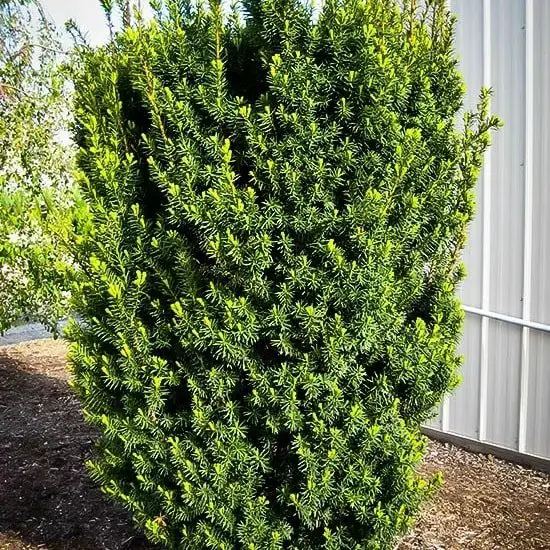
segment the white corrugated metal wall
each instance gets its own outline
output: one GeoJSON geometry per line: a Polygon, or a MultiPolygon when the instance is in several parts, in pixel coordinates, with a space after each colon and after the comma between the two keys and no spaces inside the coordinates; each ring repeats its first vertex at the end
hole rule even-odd
{"type": "Polygon", "coordinates": [[[468,89],[466,106],[474,106],[481,84],[494,88],[492,110],[501,116],[505,125],[494,137],[477,189],[477,216],[470,229],[470,239],[464,256],[469,275],[459,291],[467,313],[465,332],[460,352],[465,356],[462,385],[443,405],[438,418],[430,426],[435,429],[531,455],[550,458],[550,309],[550,0],[451,0],[451,7],[458,17],[457,48],[468,89]]]}

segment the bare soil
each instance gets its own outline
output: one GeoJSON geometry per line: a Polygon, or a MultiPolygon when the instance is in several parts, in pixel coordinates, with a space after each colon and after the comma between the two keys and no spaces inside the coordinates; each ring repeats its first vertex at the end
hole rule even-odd
{"type": "MultiPolygon", "coordinates": [[[[65,360],[66,347],[62,341],[42,340],[0,348],[0,550],[149,550],[153,548],[133,528],[131,518],[115,504],[108,501],[88,478],[84,463],[91,456],[94,431],[82,421],[78,402],[67,385],[68,375],[65,360]]],[[[432,502],[428,504],[412,532],[400,544],[398,550],[421,549],[550,550],[550,476],[486,456],[473,454],[449,445],[431,442],[429,452],[422,467],[423,473],[442,471],[446,481],[432,502]]]]}

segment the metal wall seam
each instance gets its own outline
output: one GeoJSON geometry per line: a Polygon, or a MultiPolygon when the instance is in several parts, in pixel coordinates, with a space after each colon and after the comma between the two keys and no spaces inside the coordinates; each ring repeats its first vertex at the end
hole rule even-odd
{"type": "MultiPolygon", "coordinates": [[[[490,260],[491,204],[491,155],[490,150],[485,155],[483,171],[483,239],[482,294],[482,310],[490,310],[490,270],[491,264],[490,260]]],[[[482,441],[486,439],[487,427],[487,396],[489,349],[488,345],[489,329],[489,317],[483,316],[481,324],[479,406],[479,439],[482,441]]],[[[491,84],[491,0],[483,0],[483,85],[488,88],[491,84]]]]}
{"type": "MultiPolygon", "coordinates": [[[[534,11],[533,0],[525,0],[525,134],[524,181],[524,235],[522,315],[523,320],[530,321],[531,309],[532,242],[533,198],[533,143],[534,121],[534,93],[533,89],[534,51],[533,35],[534,11]]],[[[529,351],[530,329],[526,324],[522,329],[519,399],[518,451],[526,452],[529,376],[529,351]]]]}

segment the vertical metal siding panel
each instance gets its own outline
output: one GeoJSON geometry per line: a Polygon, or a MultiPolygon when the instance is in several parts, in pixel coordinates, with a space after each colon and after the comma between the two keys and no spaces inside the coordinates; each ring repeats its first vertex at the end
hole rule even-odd
{"type": "Polygon", "coordinates": [[[502,321],[489,320],[489,328],[490,356],[488,378],[487,429],[486,440],[497,445],[517,449],[519,424],[519,396],[521,348],[521,328],[502,321]]]}
{"type": "Polygon", "coordinates": [[[496,133],[491,153],[492,158],[491,229],[491,280],[490,307],[492,311],[520,317],[522,313],[523,264],[523,208],[525,121],[525,38],[524,34],[525,6],[523,0],[499,0],[492,2],[491,24],[492,34],[492,85],[494,89],[493,111],[501,116],[505,123],[504,131],[496,133]]]}
{"type": "MultiPolygon", "coordinates": [[[[505,119],[506,129],[495,137],[492,151],[491,236],[491,278],[489,306],[492,311],[520,317],[522,312],[523,268],[523,245],[525,110],[525,38],[524,34],[525,14],[525,3],[521,0],[500,0],[492,3],[491,11],[492,47],[492,85],[495,90],[493,110],[505,119]]],[[[488,340],[489,357],[488,363],[486,432],[485,437],[490,442],[512,448],[517,448],[519,423],[519,400],[521,349],[521,329],[499,321],[490,321],[488,340]]]]}
{"type": "Polygon", "coordinates": [[[475,439],[479,436],[478,426],[479,410],[479,374],[480,352],[481,320],[479,316],[467,313],[464,332],[459,351],[464,357],[464,362],[461,370],[462,382],[450,399],[449,408],[449,431],[461,435],[475,439]]]}
{"type": "MultiPolygon", "coordinates": [[[[491,190],[492,186],[491,171],[492,157],[490,149],[485,156],[483,170],[484,181],[483,190],[483,239],[482,294],[482,310],[488,310],[489,304],[491,261],[490,248],[491,226],[491,190]]],[[[488,374],[489,350],[488,346],[489,326],[489,318],[483,317],[481,321],[479,391],[479,417],[478,421],[479,439],[484,441],[487,431],[487,396],[488,374]]],[[[491,10],[492,4],[491,0],[483,0],[483,81],[485,86],[491,86],[492,61],[491,54],[492,39],[491,28],[491,10]]]]}
{"type": "MultiPolygon", "coordinates": [[[[461,370],[462,383],[455,393],[440,407],[439,415],[428,425],[439,430],[449,430],[471,437],[477,437],[477,418],[479,414],[479,347],[481,324],[475,316],[468,314],[459,351],[464,357],[464,363],[461,370]]],[[[449,5],[457,16],[456,35],[456,48],[460,61],[460,69],[465,80],[467,92],[464,101],[464,111],[475,108],[483,81],[483,0],[452,0],[449,5]]],[[[458,294],[463,302],[472,305],[481,306],[481,299],[483,239],[483,207],[482,200],[483,176],[481,176],[476,186],[477,204],[477,215],[470,226],[468,242],[463,255],[463,260],[467,267],[468,275],[459,287],[458,294]]]]}
{"type": "MultiPolygon", "coordinates": [[[[461,384],[449,399],[448,410],[448,429],[452,432],[474,438],[478,438],[480,340],[481,324],[479,317],[467,314],[462,340],[458,352],[465,357],[461,371],[461,384]]],[[[456,35],[456,49],[460,59],[460,68],[466,84],[467,92],[464,103],[464,110],[470,110],[475,108],[483,81],[483,0],[452,0],[451,8],[457,16],[456,35]]],[[[477,213],[469,228],[469,238],[463,257],[468,274],[459,289],[459,296],[465,304],[481,307],[483,238],[483,175],[478,180],[476,191],[477,213]]]]}
{"type": "MultiPolygon", "coordinates": [[[[460,69],[464,77],[467,89],[464,105],[465,111],[475,108],[483,82],[483,0],[453,0],[450,7],[457,16],[456,37],[456,49],[460,59],[460,69]]],[[[461,285],[459,291],[460,298],[466,304],[477,307],[481,307],[482,262],[482,219],[483,215],[482,194],[483,177],[481,175],[476,188],[476,197],[477,209],[476,216],[470,226],[467,245],[463,255],[463,260],[466,264],[468,275],[461,285]]]]}
{"type": "Polygon", "coordinates": [[[526,452],[545,457],[550,458],[550,334],[531,330],[530,339],[529,358],[530,364],[529,393],[529,399],[527,413],[526,452]]]}
{"type": "MultiPolygon", "coordinates": [[[[533,207],[532,230],[533,236],[531,288],[532,295],[531,312],[531,319],[538,322],[550,324],[550,238],[550,217],[548,213],[550,208],[550,55],[550,2],[533,1],[533,30],[534,36],[533,61],[534,65],[533,78],[533,104],[534,109],[532,150],[533,174],[533,207]]],[[[550,335],[531,330],[530,339],[530,372],[528,388],[526,451],[533,454],[550,457],[550,335]]]]}
{"type": "Polygon", "coordinates": [[[535,321],[550,324],[550,291],[549,278],[544,276],[550,273],[550,218],[549,214],[550,204],[550,36],[550,2],[534,2],[534,47],[533,96],[535,117],[533,123],[534,138],[533,143],[533,177],[534,181],[533,198],[533,266],[531,283],[532,299],[531,318],[535,321]]]}
{"type": "MultiPolygon", "coordinates": [[[[533,162],[534,94],[533,90],[534,76],[534,0],[525,0],[525,24],[524,28],[525,42],[525,108],[524,175],[524,245],[523,270],[522,318],[528,321],[531,317],[532,257],[533,227],[533,162]]],[[[529,398],[530,358],[530,328],[523,327],[521,344],[519,421],[518,450],[524,453],[526,448],[527,422],[529,398]]]]}

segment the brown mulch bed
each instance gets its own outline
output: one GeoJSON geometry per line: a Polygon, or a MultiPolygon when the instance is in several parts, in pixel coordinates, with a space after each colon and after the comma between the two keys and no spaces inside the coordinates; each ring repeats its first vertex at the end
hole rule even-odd
{"type": "MultiPolygon", "coordinates": [[[[84,463],[91,453],[94,431],[82,422],[78,403],[67,385],[68,374],[65,367],[65,344],[59,341],[45,340],[0,348],[0,550],[144,550],[152,548],[133,530],[131,519],[114,504],[107,501],[87,476],[84,463]]],[[[425,473],[443,471],[446,482],[432,502],[428,504],[414,529],[399,545],[399,550],[420,549],[486,549],[537,550],[550,549],[550,476],[485,456],[473,454],[448,445],[431,441],[429,453],[422,468],[425,473]]]]}
{"type": "Polygon", "coordinates": [[[456,550],[465,548],[479,550],[550,550],[550,475],[539,472],[488,456],[468,452],[451,445],[431,441],[428,454],[421,469],[424,473],[443,472],[444,484],[431,502],[426,505],[421,517],[412,531],[399,546],[399,550],[417,549],[432,550],[456,550]]]}

